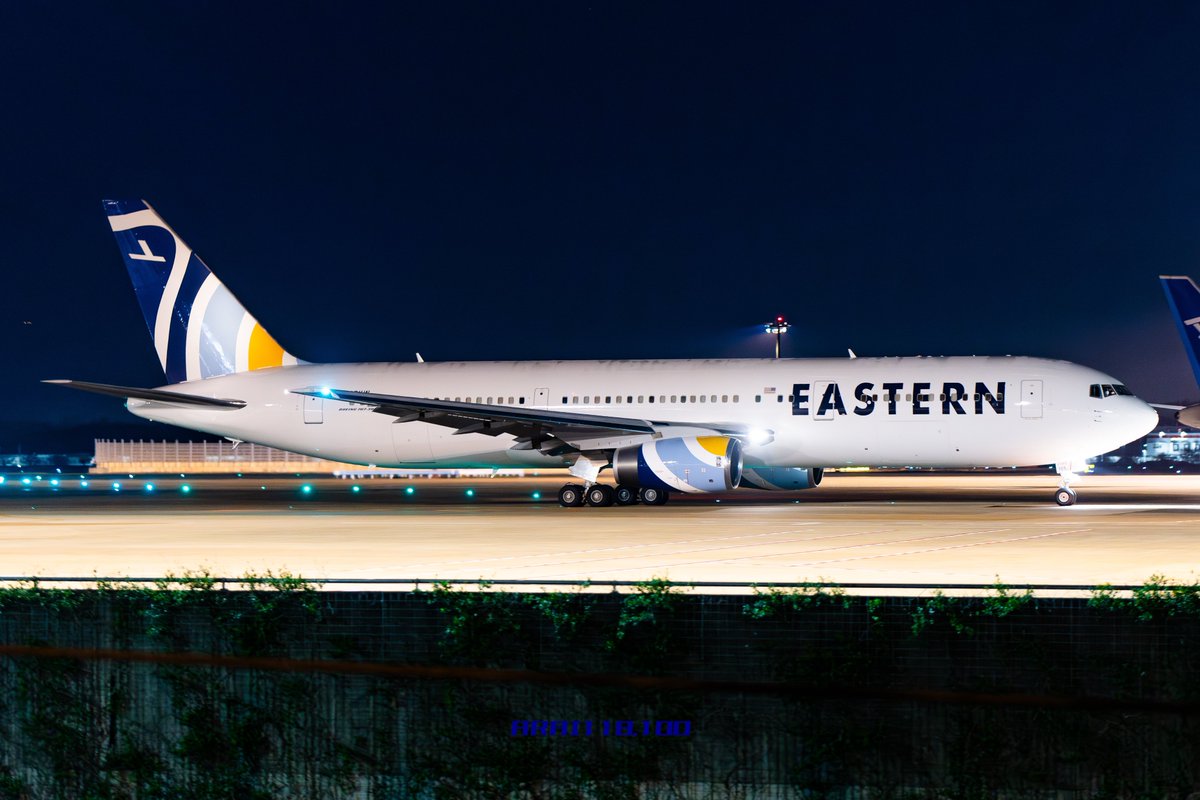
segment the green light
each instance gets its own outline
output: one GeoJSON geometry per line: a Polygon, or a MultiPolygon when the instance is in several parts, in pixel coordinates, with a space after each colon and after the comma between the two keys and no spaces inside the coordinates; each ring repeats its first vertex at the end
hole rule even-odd
{"type": "Polygon", "coordinates": [[[87,480],[80,479],[80,484],[79,484],[81,488],[87,488],[89,484],[87,480]]]}
{"type": "Polygon", "coordinates": [[[413,495],[415,492],[415,488],[411,486],[407,487],[406,487],[405,491],[406,495],[413,495]]]}
{"type": "Polygon", "coordinates": [[[180,491],[185,494],[190,494],[191,488],[188,484],[184,484],[180,487],[180,491]]]}
{"type": "Polygon", "coordinates": [[[115,481],[113,482],[112,483],[112,490],[115,491],[119,492],[121,488],[121,484],[119,482],[115,481]]]}
{"type": "Polygon", "coordinates": [[[302,493],[309,494],[313,491],[313,487],[309,484],[304,484],[301,488],[302,493]]]}
{"type": "Polygon", "coordinates": [[[57,487],[59,484],[59,480],[56,478],[52,478],[49,482],[52,487],[57,487]]]}
{"type": "Polygon", "coordinates": [[[354,485],[353,487],[352,485],[352,492],[357,493],[361,491],[361,489],[358,485],[354,485]]]}
{"type": "Polygon", "coordinates": [[[472,489],[466,489],[465,493],[467,497],[473,497],[475,493],[476,492],[472,489]]]}
{"type": "Polygon", "coordinates": [[[536,491],[532,493],[532,499],[536,500],[540,500],[541,498],[541,493],[537,491],[536,491]]]}

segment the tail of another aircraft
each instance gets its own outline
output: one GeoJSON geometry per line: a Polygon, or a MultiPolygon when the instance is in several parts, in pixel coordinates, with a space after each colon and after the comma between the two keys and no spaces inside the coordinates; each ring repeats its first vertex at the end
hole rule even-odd
{"type": "Polygon", "coordinates": [[[1200,289],[1189,276],[1159,276],[1181,335],[1196,380],[1200,385],[1200,289]]]}
{"type": "Polygon", "coordinates": [[[287,354],[231,293],[145,201],[104,200],[103,205],[127,267],[168,382],[172,384],[263,368],[297,363],[296,357],[287,354]]]}

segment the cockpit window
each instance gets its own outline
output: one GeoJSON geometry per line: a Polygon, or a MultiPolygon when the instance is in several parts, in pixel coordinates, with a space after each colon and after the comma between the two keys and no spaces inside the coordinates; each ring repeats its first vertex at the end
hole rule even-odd
{"type": "Polygon", "coordinates": [[[1091,384],[1088,395],[1092,398],[1105,398],[1118,395],[1125,396],[1133,396],[1133,394],[1126,386],[1118,384],[1091,384]]]}

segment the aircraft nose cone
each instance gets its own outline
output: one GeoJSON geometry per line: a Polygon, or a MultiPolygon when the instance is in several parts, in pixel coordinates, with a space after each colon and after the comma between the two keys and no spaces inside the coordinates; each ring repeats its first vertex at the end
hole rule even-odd
{"type": "Polygon", "coordinates": [[[1153,430],[1159,423],[1159,416],[1158,411],[1141,400],[1137,400],[1138,406],[1131,415],[1131,424],[1135,427],[1137,432],[1132,438],[1136,438],[1144,436],[1153,430]]]}

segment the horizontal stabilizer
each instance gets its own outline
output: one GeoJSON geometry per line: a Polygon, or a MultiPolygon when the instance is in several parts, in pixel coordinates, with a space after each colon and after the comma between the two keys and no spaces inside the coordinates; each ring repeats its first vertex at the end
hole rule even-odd
{"type": "Polygon", "coordinates": [[[159,402],[203,407],[235,409],[244,407],[246,402],[239,400],[203,397],[199,396],[162,390],[128,387],[71,380],[44,380],[43,383],[59,385],[90,392],[122,398],[129,398],[159,402]]]}

